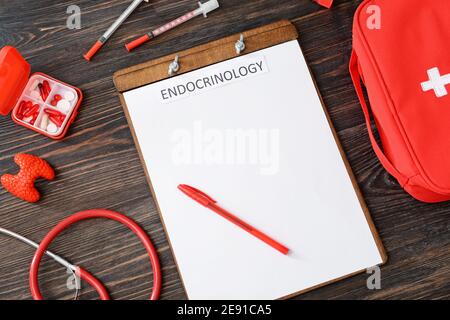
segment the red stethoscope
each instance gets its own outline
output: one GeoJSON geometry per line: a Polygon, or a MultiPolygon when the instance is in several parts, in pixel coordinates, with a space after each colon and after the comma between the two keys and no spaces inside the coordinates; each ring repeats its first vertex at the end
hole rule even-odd
{"type": "MultiPolygon", "coordinates": [[[[39,267],[43,254],[48,254],[47,249],[53,240],[63,231],[73,224],[83,220],[98,218],[103,218],[116,221],[126,226],[137,235],[148,253],[153,271],[153,288],[150,300],[158,300],[160,293],[162,280],[159,259],[156,251],[151,241],[143,229],[131,219],[124,215],[116,212],[102,209],[95,209],[80,212],[73,215],[62,221],[51,230],[44,238],[38,247],[32,261],[29,276],[29,283],[32,296],[36,300],[44,300],[39,288],[38,275],[39,267]]],[[[77,266],[74,273],[81,279],[85,280],[96,289],[100,296],[101,300],[110,300],[109,294],[103,284],[90,273],[82,268],[77,266]]]]}

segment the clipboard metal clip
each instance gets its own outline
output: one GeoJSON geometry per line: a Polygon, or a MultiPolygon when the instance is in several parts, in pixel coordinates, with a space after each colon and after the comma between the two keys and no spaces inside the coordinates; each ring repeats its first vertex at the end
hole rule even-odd
{"type": "Polygon", "coordinates": [[[235,44],[235,45],[236,52],[239,56],[243,50],[244,51],[246,47],[244,39],[244,35],[242,34],[241,33],[240,38],[235,44]]]}
{"type": "Polygon", "coordinates": [[[174,61],[171,62],[168,69],[168,75],[171,76],[172,76],[179,71],[180,67],[179,62],[179,56],[177,55],[174,60],[174,61]]]}

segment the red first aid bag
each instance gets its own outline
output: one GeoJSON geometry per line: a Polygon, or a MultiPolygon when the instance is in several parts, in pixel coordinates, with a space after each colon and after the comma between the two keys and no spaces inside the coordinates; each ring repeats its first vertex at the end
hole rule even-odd
{"type": "Polygon", "coordinates": [[[366,0],[360,6],[355,14],[353,30],[353,49],[350,65],[350,71],[366,120],[370,139],[376,154],[387,171],[397,179],[402,187],[416,199],[426,202],[437,202],[450,200],[450,0],[366,0]],[[371,114],[363,94],[361,79],[366,87],[374,120],[379,133],[383,148],[378,145],[371,128],[371,114]]]}

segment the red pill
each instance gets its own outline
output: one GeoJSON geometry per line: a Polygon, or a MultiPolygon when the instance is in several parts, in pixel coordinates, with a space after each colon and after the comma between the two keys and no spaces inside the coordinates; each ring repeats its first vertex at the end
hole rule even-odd
{"type": "Polygon", "coordinates": [[[48,108],[44,110],[44,112],[50,115],[58,117],[63,116],[63,114],[58,111],[50,109],[49,110],[48,108]]]}
{"type": "Polygon", "coordinates": [[[40,83],[38,86],[42,100],[45,101],[47,97],[45,88],[44,88],[43,84],[40,83]]]}
{"type": "Polygon", "coordinates": [[[32,106],[33,107],[25,111],[23,115],[25,117],[27,117],[31,116],[35,114],[35,112],[39,111],[39,107],[40,108],[38,104],[36,104],[32,106]]]}
{"type": "Polygon", "coordinates": [[[56,107],[57,105],[57,100],[52,100],[50,104],[51,104],[51,105],[56,107]]]}
{"type": "Polygon", "coordinates": [[[17,109],[16,113],[16,117],[20,119],[24,118],[23,117],[23,114],[25,103],[26,105],[25,101],[21,101],[17,109]]]}
{"type": "Polygon", "coordinates": [[[56,102],[60,101],[62,98],[62,96],[58,94],[55,94],[54,99],[56,102]]]}
{"type": "Polygon", "coordinates": [[[47,98],[50,93],[51,91],[51,88],[48,81],[46,80],[43,81],[43,85],[46,95],[47,98]]]}
{"type": "Polygon", "coordinates": [[[33,107],[33,105],[31,101],[22,101],[22,106],[20,110],[20,119],[23,119],[26,113],[28,113],[33,107]]]}
{"type": "Polygon", "coordinates": [[[34,125],[36,121],[39,114],[39,111],[38,111],[34,113],[30,122],[28,122],[32,125],[34,125]]]}
{"type": "Polygon", "coordinates": [[[34,124],[37,119],[38,115],[39,115],[39,111],[37,111],[33,116],[32,120],[29,122],[32,124],[34,124]]]}
{"type": "Polygon", "coordinates": [[[50,115],[49,117],[50,121],[54,123],[56,126],[61,127],[63,122],[59,117],[54,115],[50,115]]]}

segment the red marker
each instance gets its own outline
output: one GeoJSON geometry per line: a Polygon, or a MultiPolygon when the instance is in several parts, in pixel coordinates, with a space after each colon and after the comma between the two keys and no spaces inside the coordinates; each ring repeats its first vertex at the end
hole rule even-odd
{"type": "Polygon", "coordinates": [[[289,249],[273,239],[263,233],[259,231],[240,219],[218,206],[216,201],[203,192],[197,189],[187,185],[182,184],[177,187],[189,197],[223,217],[246,231],[280,252],[285,255],[289,254],[289,249]]]}

